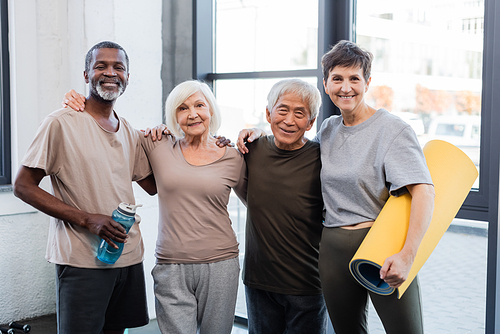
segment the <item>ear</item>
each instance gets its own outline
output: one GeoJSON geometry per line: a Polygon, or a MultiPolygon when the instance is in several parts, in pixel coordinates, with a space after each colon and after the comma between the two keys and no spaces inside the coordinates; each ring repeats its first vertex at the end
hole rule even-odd
{"type": "Polygon", "coordinates": [[[270,112],[266,106],[266,120],[269,121],[267,122],[271,124],[271,117],[270,112]]]}
{"type": "Polygon", "coordinates": [[[89,83],[89,77],[87,72],[85,71],[83,72],[84,76],[84,79],[87,84],[89,83]]]}
{"type": "Polygon", "coordinates": [[[306,129],[306,131],[309,131],[312,127],[316,119],[317,118],[314,118],[310,120],[306,129]]]}
{"type": "Polygon", "coordinates": [[[367,81],[365,89],[365,93],[368,91],[370,83],[371,83],[371,77],[369,77],[368,81],[367,81]]]}
{"type": "Polygon", "coordinates": [[[329,94],[326,82],[324,78],[323,79],[323,83],[324,89],[326,94],[329,95],[329,94]]]}

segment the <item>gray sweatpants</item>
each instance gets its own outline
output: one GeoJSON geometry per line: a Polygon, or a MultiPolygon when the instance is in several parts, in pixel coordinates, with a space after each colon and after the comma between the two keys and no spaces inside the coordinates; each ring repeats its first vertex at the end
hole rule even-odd
{"type": "Polygon", "coordinates": [[[204,334],[230,334],[234,323],[234,315],[237,293],[240,267],[238,257],[232,259],[206,264],[157,264],[152,271],[154,282],[154,287],[157,321],[162,334],[193,334],[197,333],[204,334]]]}

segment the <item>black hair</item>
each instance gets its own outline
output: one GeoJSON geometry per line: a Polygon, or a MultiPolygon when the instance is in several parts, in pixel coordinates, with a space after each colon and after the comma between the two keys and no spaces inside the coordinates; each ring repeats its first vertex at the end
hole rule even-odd
{"type": "Polygon", "coordinates": [[[92,59],[92,54],[94,50],[104,48],[110,48],[117,49],[123,51],[125,55],[127,72],[129,71],[129,59],[127,54],[125,50],[118,44],[114,42],[108,41],[103,41],[95,45],[87,52],[85,60],[85,70],[88,74],[90,70],[90,66],[92,59]]]}

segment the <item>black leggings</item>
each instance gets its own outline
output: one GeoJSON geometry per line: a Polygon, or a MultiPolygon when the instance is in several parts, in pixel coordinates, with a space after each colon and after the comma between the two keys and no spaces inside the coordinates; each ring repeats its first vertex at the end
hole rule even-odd
{"type": "Polygon", "coordinates": [[[423,324],[420,289],[417,276],[413,281],[400,300],[395,293],[385,297],[368,291],[357,282],[349,271],[349,263],[369,230],[369,228],[354,230],[338,228],[324,228],[320,245],[319,256],[319,268],[323,292],[330,317],[336,334],[363,334],[368,333],[367,315],[369,295],[387,333],[392,334],[423,334],[423,324]]]}

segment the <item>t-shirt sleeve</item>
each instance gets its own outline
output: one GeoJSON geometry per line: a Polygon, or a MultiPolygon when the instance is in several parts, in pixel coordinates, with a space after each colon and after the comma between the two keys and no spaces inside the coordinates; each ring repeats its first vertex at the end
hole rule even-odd
{"type": "Polygon", "coordinates": [[[151,141],[150,137],[145,137],[141,132],[137,130],[137,134],[139,138],[137,141],[135,152],[134,167],[133,176],[132,181],[139,181],[143,179],[152,174],[152,169],[146,154],[146,149],[142,142],[151,141]]]}
{"type": "Polygon", "coordinates": [[[330,116],[322,121],[320,128],[317,132],[315,136],[311,141],[321,144],[321,137],[323,133],[327,133],[328,134],[331,130],[330,122],[331,123],[335,122],[336,119],[338,119],[339,115],[332,115],[334,116],[330,116]]]}
{"type": "MultiPolygon", "coordinates": [[[[244,159],[240,159],[242,160],[238,183],[236,185],[233,189],[236,194],[246,207],[247,203],[247,172],[246,163],[244,159]]],[[[240,154],[241,155],[242,154],[238,152],[238,154],[240,154]]]]}
{"type": "Polygon", "coordinates": [[[57,174],[59,167],[59,153],[64,142],[63,140],[64,136],[61,125],[57,119],[51,116],[47,116],[42,122],[34,138],[21,162],[22,165],[31,168],[38,168],[44,170],[47,175],[53,174],[57,174]]]}
{"type": "Polygon", "coordinates": [[[391,195],[395,196],[399,196],[408,192],[405,186],[413,184],[433,184],[426,162],[425,157],[420,146],[417,138],[410,126],[406,126],[394,140],[390,146],[385,157],[384,162],[387,186],[391,195]]]}
{"type": "Polygon", "coordinates": [[[317,132],[315,136],[312,140],[314,142],[321,144],[321,134],[323,129],[326,125],[328,121],[328,119],[325,119],[322,123],[319,130],[317,132]]]}

